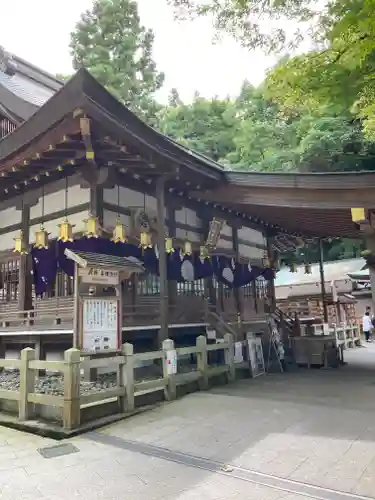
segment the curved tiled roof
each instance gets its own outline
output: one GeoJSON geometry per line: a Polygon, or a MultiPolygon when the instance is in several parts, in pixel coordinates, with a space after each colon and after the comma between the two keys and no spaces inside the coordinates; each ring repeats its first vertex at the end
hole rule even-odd
{"type": "Polygon", "coordinates": [[[33,113],[55,94],[64,84],[53,76],[18,57],[11,54],[7,53],[0,47],[0,57],[1,61],[0,70],[0,103],[5,110],[7,116],[13,117],[16,122],[27,120],[33,113]]]}

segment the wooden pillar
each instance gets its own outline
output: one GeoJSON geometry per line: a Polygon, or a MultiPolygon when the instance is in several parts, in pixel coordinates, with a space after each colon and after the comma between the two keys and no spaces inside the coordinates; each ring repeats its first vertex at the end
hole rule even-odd
{"type": "MultiPolygon", "coordinates": [[[[233,290],[236,307],[239,326],[240,332],[244,334],[244,341],[246,335],[243,331],[242,325],[243,321],[243,293],[242,289],[238,288],[234,288],[233,290]]],[[[232,225],[232,247],[235,254],[235,258],[238,263],[240,259],[239,247],[238,234],[238,228],[232,225]]]]}
{"type": "Polygon", "coordinates": [[[156,182],[157,215],[157,240],[159,255],[159,268],[160,290],[160,329],[158,339],[159,345],[160,347],[162,343],[168,336],[168,294],[167,271],[167,256],[165,248],[165,177],[159,177],[156,182]]]}
{"type": "MultiPolygon", "coordinates": [[[[372,299],[373,305],[372,309],[374,312],[375,308],[375,265],[370,263],[368,265],[369,273],[371,288],[372,299]]],[[[366,244],[367,249],[371,251],[374,256],[375,254],[375,235],[370,232],[367,234],[365,234],[365,238],[366,244]]]]}
{"type": "MultiPolygon", "coordinates": [[[[18,295],[18,310],[22,311],[27,309],[31,307],[31,288],[29,261],[29,254],[25,255],[20,255],[19,270],[18,295]]],[[[24,242],[27,249],[29,248],[29,232],[30,212],[30,208],[27,204],[22,206],[21,229],[23,232],[24,242]]]]}
{"type": "MultiPolygon", "coordinates": [[[[217,301],[216,291],[213,284],[213,276],[204,279],[205,293],[205,299],[208,300],[208,306],[213,305],[216,309],[217,301]]],[[[203,231],[202,244],[204,244],[208,236],[209,230],[210,221],[209,220],[203,211],[198,213],[198,215],[202,221],[203,227],[203,231]]]]}
{"type": "MultiPolygon", "coordinates": [[[[166,212],[167,214],[168,233],[169,237],[174,238],[176,237],[176,211],[175,207],[169,205],[169,200],[167,200],[166,212]]],[[[177,281],[168,281],[167,284],[168,288],[168,292],[169,304],[176,305],[177,289],[177,281]]]]}
{"type": "Polygon", "coordinates": [[[319,240],[319,269],[320,273],[321,289],[321,293],[323,308],[323,314],[324,322],[328,324],[328,312],[326,300],[325,278],[324,271],[324,263],[323,244],[323,240],[321,237],[319,240]]]}
{"type": "MultiPolygon", "coordinates": [[[[276,296],[275,289],[274,276],[270,281],[269,285],[270,287],[271,298],[270,302],[271,312],[275,311],[276,307],[276,296]]],[[[268,258],[270,262],[270,265],[273,266],[274,260],[274,255],[275,253],[272,246],[272,238],[268,237],[267,238],[267,250],[268,258]]]]}
{"type": "Polygon", "coordinates": [[[100,224],[103,225],[103,186],[101,185],[91,184],[90,189],[90,194],[89,211],[91,215],[98,218],[100,224]]]}

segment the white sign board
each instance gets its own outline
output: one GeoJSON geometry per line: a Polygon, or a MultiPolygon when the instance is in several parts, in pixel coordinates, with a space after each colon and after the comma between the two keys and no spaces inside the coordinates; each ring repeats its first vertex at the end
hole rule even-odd
{"type": "Polygon", "coordinates": [[[263,353],[262,342],[261,337],[254,338],[248,339],[249,351],[249,359],[251,367],[252,377],[254,378],[261,375],[265,374],[265,366],[263,353]]]}
{"type": "Polygon", "coordinates": [[[244,362],[243,351],[243,346],[242,342],[235,342],[234,345],[234,362],[235,364],[239,364],[244,362]]]}
{"type": "Polygon", "coordinates": [[[82,280],[82,282],[90,284],[113,285],[119,285],[119,271],[117,270],[102,268],[86,267],[88,268],[79,268],[79,274],[82,280]]]}
{"type": "Polygon", "coordinates": [[[166,355],[167,367],[168,375],[173,375],[177,374],[177,351],[175,350],[168,350],[166,351],[166,355]]]}
{"type": "Polygon", "coordinates": [[[82,312],[82,333],[81,348],[83,352],[99,352],[117,350],[120,346],[119,317],[119,303],[117,299],[91,298],[83,299],[82,312]]]}

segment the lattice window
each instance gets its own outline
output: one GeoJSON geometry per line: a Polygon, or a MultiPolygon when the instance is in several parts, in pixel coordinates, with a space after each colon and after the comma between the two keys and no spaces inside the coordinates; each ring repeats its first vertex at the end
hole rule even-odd
{"type": "Polygon", "coordinates": [[[242,287],[243,293],[243,297],[246,298],[253,298],[255,294],[255,289],[254,291],[255,286],[254,282],[251,282],[246,285],[242,287]]]}
{"type": "Polygon", "coordinates": [[[138,295],[148,296],[151,295],[156,295],[160,294],[160,279],[158,276],[150,274],[144,274],[139,278],[138,285],[138,295]]]}
{"type": "Polygon", "coordinates": [[[179,295],[190,296],[205,296],[205,290],[204,279],[199,279],[201,280],[196,280],[192,282],[189,282],[177,283],[177,294],[179,295]]]}
{"type": "Polygon", "coordinates": [[[267,298],[268,294],[268,285],[266,280],[262,279],[256,279],[255,282],[255,294],[256,298],[263,299],[267,298]]]}
{"type": "Polygon", "coordinates": [[[18,299],[19,287],[19,259],[7,259],[0,263],[0,302],[7,302],[14,301],[18,299]]]}

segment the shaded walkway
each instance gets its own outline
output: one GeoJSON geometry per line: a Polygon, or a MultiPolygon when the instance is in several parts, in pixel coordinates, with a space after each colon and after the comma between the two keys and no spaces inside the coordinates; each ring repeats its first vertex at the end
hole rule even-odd
{"type": "Polygon", "coordinates": [[[348,500],[375,496],[375,344],[364,348],[346,352],[349,365],[337,370],[302,370],[292,373],[268,375],[254,380],[249,379],[204,393],[194,393],[180,400],[82,437],[70,440],[79,452],[47,460],[39,454],[38,448],[52,445],[51,441],[0,428],[0,488],[2,500],[14,498],[14,491],[22,499],[72,499],[183,500],[305,500],[313,498],[321,500],[348,500]]]}

